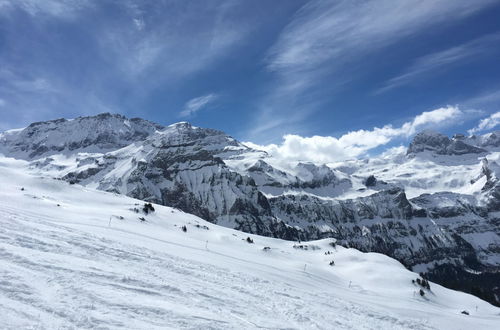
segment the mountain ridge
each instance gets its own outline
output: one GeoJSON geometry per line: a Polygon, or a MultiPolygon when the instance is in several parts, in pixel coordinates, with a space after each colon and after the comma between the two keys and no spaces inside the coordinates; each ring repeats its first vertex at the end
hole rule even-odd
{"type": "MultiPolygon", "coordinates": [[[[178,208],[220,225],[256,234],[293,240],[305,240],[333,237],[346,246],[354,246],[363,251],[380,252],[396,258],[410,268],[429,273],[440,267],[440,274],[469,269],[480,274],[498,274],[500,267],[500,221],[496,213],[500,211],[500,186],[497,174],[499,156],[496,133],[468,137],[457,135],[451,139],[436,132],[423,132],[416,135],[405,156],[351,161],[336,166],[297,162],[284,169],[268,154],[248,147],[221,131],[197,127],[185,122],[164,126],[140,119],[133,120],[120,115],[102,114],[95,116],[35,123],[22,130],[11,131],[0,135],[0,151],[8,156],[28,160],[34,173],[51,176],[66,181],[178,208]],[[69,127],[73,130],[66,141],[58,139],[69,131],[69,127]]],[[[472,291],[472,285],[482,285],[476,294],[495,303],[499,304],[500,288],[477,279],[460,289],[472,291]]]]}

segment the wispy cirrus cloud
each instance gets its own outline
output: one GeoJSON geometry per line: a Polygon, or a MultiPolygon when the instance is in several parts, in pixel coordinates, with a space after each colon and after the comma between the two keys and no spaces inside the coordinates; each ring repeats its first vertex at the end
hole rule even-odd
{"type": "Polygon", "coordinates": [[[208,68],[229,53],[233,47],[237,47],[255,27],[247,19],[235,16],[233,12],[238,9],[239,1],[206,3],[198,2],[195,8],[191,2],[163,1],[165,2],[150,1],[140,2],[129,0],[122,3],[125,18],[117,24],[99,27],[99,38],[97,39],[101,55],[116,66],[117,70],[128,80],[132,83],[138,82],[145,83],[152,89],[159,84],[179,83],[179,79],[185,79],[208,68]],[[157,15],[151,11],[155,9],[164,11],[162,15],[157,15]]]}
{"type": "Polygon", "coordinates": [[[68,116],[87,115],[96,114],[102,112],[116,112],[119,110],[107,104],[92,92],[86,92],[83,97],[80,90],[67,85],[63,79],[43,70],[33,70],[33,72],[28,73],[21,70],[4,68],[0,70],[0,96],[4,106],[0,107],[0,113],[3,117],[3,128],[16,128],[27,124],[33,121],[62,117],[64,113],[60,108],[71,109],[68,116]]]}
{"type": "Polygon", "coordinates": [[[54,93],[58,90],[53,86],[49,80],[36,74],[30,73],[21,73],[15,70],[9,69],[5,67],[0,70],[0,93],[8,94],[23,93],[40,93],[44,94],[49,93],[54,93]]]}
{"type": "Polygon", "coordinates": [[[0,3],[0,9],[6,11],[14,9],[20,9],[33,16],[45,15],[53,17],[68,19],[74,18],[80,10],[90,7],[93,3],[93,1],[77,0],[2,0],[0,3]]]}
{"type": "Polygon", "coordinates": [[[205,108],[211,103],[215,101],[218,97],[216,94],[210,93],[212,94],[209,94],[198,97],[192,99],[187,102],[186,103],[183,109],[179,114],[179,117],[191,117],[204,108],[205,108]]]}
{"type": "Polygon", "coordinates": [[[416,116],[411,120],[404,123],[398,127],[388,124],[382,127],[375,127],[370,130],[362,130],[352,131],[345,134],[338,138],[331,136],[319,136],[305,137],[298,135],[288,134],[284,136],[281,144],[258,145],[250,142],[246,142],[247,145],[256,149],[263,150],[271,154],[278,159],[284,162],[297,161],[308,161],[322,163],[333,162],[342,160],[355,158],[364,155],[369,151],[373,149],[387,144],[397,138],[403,138],[408,137],[423,129],[441,127],[454,124],[467,113],[455,106],[448,106],[441,108],[424,112],[416,116]]]}
{"type": "Polygon", "coordinates": [[[467,131],[470,135],[475,134],[483,131],[490,130],[500,125],[500,112],[495,112],[489,116],[480,120],[477,126],[467,131]]]}
{"type": "Polygon", "coordinates": [[[269,66],[270,70],[303,69],[315,69],[319,65],[334,59],[339,60],[331,65],[342,65],[343,61],[340,57],[347,54],[358,56],[365,54],[373,49],[385,46],[417,32],[423,28],[439,23],[456,20],[469,15],[494,2],[493,0],[482,0],[476,1],[458,0],[451,2],[445,2],[437,0],[421,1],[407,1],[397,2],[386,0],[379,1],[343,1],[329,2],[313,1],[304,6],[297,14],[294,20],[286,27],[277,43],[271,49],[269,57],[269,66]]]}
{"type": "Polygon", "coordinates": [[[483,92],[478,95],[475,96],[467,99],[461,102],[462,103],[467,105],[476,106],[492,105],[492,104],[496,106],[500,101],[500,89],[498,86],[497,89],[489,90],[483,92]]]}
{"type": "Polygon", "coordinates": [[[321,103],[321,96],[317,98],[319,88],[324,88],[324,76],[336,77],[334,84],[342,87],[352,79],[353,72],[349,70],[372,53],[408,37],[419,33],[424,29],[441,24],[453,23],[478,11],[493,3],[493,0],[481,0],[477,1],[459,0],[448,2],[436,0],[423,1],[413,0],[393,2],[389,0],[367,1],[312,1],[303,6],[295,15],[292,21],[286,26],[266,57],[267,68],[274,76],[275,81],[269,89],[269,93],[262,98],[259,118],[249,136],[256,136],[263,132],[262,127],[271,128],[269,123],[273,123],[276,128],[284,122],[289,124],[293,118],[290,113],[301,111],[301,116],[295,116],[297,123],[314,112],[321,103]]]}
{"type": "Polygon", "coordinates": [[[496,33],[481,37],[460,45],[426,55],[417,59],[405,72],[389,80],[379,89],[374,93],[379,94],[387,91],[413,82],[429,74],[435,75],[441,71],[448,69],[451,65],[461,63],[478,55],[485,54],[489,54],[491,49],[500,42],[500,33],[496,33]]]}
{"type": "MultiPolygon", "coordinates": [[[[0,67],[9,69],[10,78],[0,77],[0,97],[6,100],[12,109],[8,116],[13,127],[35,121],[56,117],[92,114],[104,111],[119,112],[130,115],[145,115],[148,110],[135,110],[147,108],[152,109],[159,107],[151,99],[160,99],[168,93],[180,94],[177,89],[195,76],[212,69],[239,47],[254,28],[257,17],[237,15],[245,4],[241,1],[204,3],[193,1],[152,0],[140,1],[127,0],[106,2],[95,0],[86,1],[72,0],[0,0],[1,38],[5,48],[10,51],[0,53],[0,67]]],[[[169,107],[171,115],[175,115],[181,104],[175,104],[169,107]]]]}

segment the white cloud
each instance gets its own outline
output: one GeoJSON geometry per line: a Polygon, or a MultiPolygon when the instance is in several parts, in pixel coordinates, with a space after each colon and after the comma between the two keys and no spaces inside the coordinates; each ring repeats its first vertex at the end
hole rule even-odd
{"type": "Polygon", "coordinates": [[[48,15],[59,18],[66,19],[74,18],[77,12],[85,8],[90,6],[92,2],[81,0],[6,0],[2,0],[0,3],[0,9],[6,9],[19,8],[33,16],[48,15]]]}
{"type": "Polygon", "coordinates": [[[430,73],[434,75],[448,66],[465,60],[482,53],[488,53],[487,48],[493,45],[497,45],[500,38],[500,33],[495,33],[478,38],[458,46],[426,55],[417,59],[404,73],[387,81],[383,87],[379,89],[376,93],[381,93],[400,86],[410,83],[427,74],[430,73]]]}
{"type": "Polygon", "coordinates": [[[145,23],[143,19],[137,18],[133,18],[133,20],[134,24],[137,29],[137,30],[142,31],[144,29],[145,25],[145,23]]]}
{"type": "Polygon", "coordinates": [[[415,117],[411,123],[405,123],[401,128],[405,135],[408,136],[413,134],[420,130],[424,127],[430,125],[437,124],[449,121],[449,123],[453,123],[465,113],[456,106],[448,106],[431,111],[423,112],[415,117]]]}
{"type": "Polygon", "coordinates": [[[496,105],[500,100],[500,88],[495,89],[497,90],[492,90],[485,92],[484,92],[477,96],[467,99],[460,103],[472,106],[482,105],[481,106],[493,104],[496,105]]]}
{"type": "Polygon", "coordinates": [[[494,113],[488,117],[481,120],[477,126],[469,130],[468,129],[468,133],[472,135],[482,131],[492,129],[499,125],[500,125],[500,112],[495,112],[497,113],[494,113]]]}
{"type": "Polygon", "coordinates": [[[23,80],[18,80],[10,82],[16,89],[21,92],[42,93],[54,93],[58,91],[48,80],[43,78],[38,77],[30,80],[27,79],[23,80]]]}
{"type": "Polygon", "coordinates": [[[283,141],[280,145],[272,144],[263,146],[252,143],[246,143],[247,145],[256,149],[263,150],[267,152],[278,159],[285,161],[309,161],[321,163],[332,162],[353,158],[364,155],[370,150],[386,144],[396,138],[408,137],[421,130],[432,127],[448,125],[453,123],[465,113],[455,106],[445,107],[422,113],[399,127],[394,127],[391,125],[386,125],[380,128],[376,127],[371,130],[361,130],[349,132],[338,138],[330,136],[319,136],[305,137],[290,134],[283,137],[283,141]]]}
{"type": "Polygon", "coordinates": [[[209,104],[216,100],[218,96],[217,95],[212,93],[213,94],[208,94],[203,96],[197,97],[190,100],[186,103],[183,109],[179,114],[180,117],[188,117],[192,116],[205,107],[209,104]]]}

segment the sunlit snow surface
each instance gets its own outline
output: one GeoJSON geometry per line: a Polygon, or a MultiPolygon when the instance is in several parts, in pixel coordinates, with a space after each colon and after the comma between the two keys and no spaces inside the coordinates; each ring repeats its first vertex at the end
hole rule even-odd
{"type": "Polygon", "coordinates": [[[379,254],[328,246],[329,240],[301,243],[322,249],[305,251],[292,246],[298,243],[251,235],[214,225],[191,215],[170,208],[155,205],[156,212],[147,216],[130,210],[143,204],[139,201],[127,197],[94,190],[52,179],[26,175],[26,163],[0,157],[0,329],[81,329],[87,328],[168,329],[254,329],[496,329],[500,323],[500,310],[470,295],[445,289],[431,282],[431,292],[420,298],[417,286],[411,283],[417,276],[389,257],[379,254]],[[255,241],[253,245],[244,240],[249,236],[255,241]],[[335,261],[335,266],[328,266],[331,260],[335,261]],[[471,315],[460,314],[466,309],[471,315]],[[180,230],[185,224],[188,232],[180,230]],[[334,254],[324,255],[329,249],[334,254]]]}

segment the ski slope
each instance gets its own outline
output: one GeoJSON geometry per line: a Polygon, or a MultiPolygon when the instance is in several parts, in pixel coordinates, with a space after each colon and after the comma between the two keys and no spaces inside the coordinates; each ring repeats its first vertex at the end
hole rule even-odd
{"type": "Polygon", "coordinates": [[[134,208],[142,209],[143,202],[123,196],[90,189],[53,179],[28,175],[27,162],[0,157],[0,329],[7,329],[185,329],[476,329],[495,329],[500,325],[500,310],[474,296],[450,290],[431,283],[431,292],[420,298],[418,285],[411,283],[418,275],[407,270],[398,262],[384,255],[330,246],[331,240],[302,242],[308,249],[293,248],[299,243],[251,235],[215,225],[172,208],[154,205],[156,211],[147,215],[134,212],[134,208]],[[254,244],[247,243],[246,237],[252,237],[254,244]],[[334,259],[335,266],[328,265],[334,259]],[[471,315],[460,314],[464,310],[471,315]]]}

